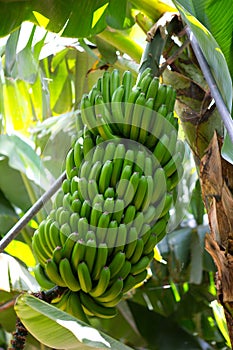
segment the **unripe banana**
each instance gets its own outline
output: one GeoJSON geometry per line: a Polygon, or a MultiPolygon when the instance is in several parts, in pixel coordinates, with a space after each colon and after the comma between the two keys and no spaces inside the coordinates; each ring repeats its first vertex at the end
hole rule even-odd
{"type": "Polygon", "coordinates": [[[81,261],[83,261],[85,254],[86,246],[85,242],[81,239],[79,239],[75,244],[72,251],[71,260],[71,265],[73,269],[73,271],[77,271],[78,266],[81,261]]]}
{"type": "Polygon", "coordinates": [[[98,302],[108,302],[115,299],[122,291],[123,287],[123,279],[121,278],[119,278],[115,281],[114,281],[112,285],[101,295],[95,298],[98,302]]]}
{"type": "Polygon", "coordinates": [[[62,287],[66,287],[66,283],[65,282],[62,278],[59,272],[58,266],[56,264],[52,259],[48,259],[46,264],[45,267],[45,271],[47,275],[52,282],[58,286],[62,287]]]}
{"type": "Polygon", "coordinates": [[[89,270],[87,264],[83,261],[79,263],[77,271],[80,285],[81,289],[86,293],[88,293],[91,291],[92,287],[92,281],[89,270]]]}
{"type": "Polygon", "coordinates": [[[80,295],[80,299],[82,304],[85,309],[85,312],[87,312],[91,315],[93,315],[102,318],[110,318],[115,317],[117,313],[115,307],[105,307],[98,303],[94,301],[94,299],[89,295],[85,293],[81,292],[80,295]]]}
{"type": "Polygon", "coordinates": [[[105,243],[100,243],[98,246],[96,254],[96,258],[94,266],[93,265],[92,278],[95,280],[97,280],[101,277],[99,277],[102,270],[106,265],[107,264],[108,252],[108,247],[106,243],[104,242],[105,243]]]}
{"type": "Polygon", "coordinates": [[[42,288],[47,290],[53,288],[55,285],[47,276],[45,273],[44,269],[40,263],[38,263],[33,269],[34,274],[37,281],[42,288]]]}
{"type": "Polygon", "coordinates": [[[96,297],[94,298],[101,296],[106,290],[109,284],[110,280],[110,271],[109,267],[105,266],[101,269],[98,281],[96,286],[91,290],[89,294],[93,297],[96,297]]]}
{"type": "Polygon", "coordinates": [[[64,258],[60,261],[59,266],[59,272],[63,281],[64,281],[66,285],[70,290],[75,292],[80,290],[80,286],[79,282],[77,278],[74,274],[71,267],[69,259],[65,258],[64,258]]]}

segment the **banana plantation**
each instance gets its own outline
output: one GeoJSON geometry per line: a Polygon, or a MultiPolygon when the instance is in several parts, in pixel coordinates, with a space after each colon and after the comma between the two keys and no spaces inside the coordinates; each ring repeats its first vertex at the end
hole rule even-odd
{"type": "Polygon", "coordinates": [[[232,350],[233,342],[233,124],[231,115],[233,63],[232,59],[233,5],[229,0],[113,0],[62,1],[0,0],[0,282],[0,350],[99,349],[126,350],[232,350]]]}

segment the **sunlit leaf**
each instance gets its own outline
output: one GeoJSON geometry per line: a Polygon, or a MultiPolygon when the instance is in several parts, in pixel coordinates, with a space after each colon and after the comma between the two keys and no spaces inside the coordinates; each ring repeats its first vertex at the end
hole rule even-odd
{"type": "Polygon", "coordinates": [[[28,267],[31,267],[35,265],[35,259],[33,255],[31,250],[28,245],[23,242],[16,240],[14,240],[10,242],[10,244],[6,247],[5,252],[6,252],[12,256],[13,256],[19,259],[25,263],[28,267]]]}
{"type": "Polygon", "coordinates": [[[17,300],[15,308],[17,314],[25,326],[35,338],[49,347],[59,349],[89,349],[90,346],[94,348],[103,349],[126,350],[130,350],[130,348],[99,331],[93,328],[51,305],[30,295],[25,294],[20,296],[17,300]]]}
{"type": "Polygon", "coordinates": [[[10,256],[4,253],[1,253],[0,256],[1,275],[0,284],[0,289],[7,292],[16,291],[29,291],[36,292],[41,289],[36,281],[25,267],[20,264],[17,260],[10,256]]]}
{"type": "Polygon", "coordinates": [[[223,308],[217,301],[213,301],[211,304],[211,306],[213,309],[214,315],[218,326],[226,341],[227,346],[231,347],[231,342],[229,336],[229,334],[227,328],[226,321],[223,308]]]}
{"type": "Polygon", "coordinates": [[[43,187],[43,183],[46,184],[47,182],[46,176],[44,170],[41,165],[41,162],[39,157],[30,145],[21,138],[15,135],[0,135],[0,154],[4,155],[4,156],[8,157],[9,161],[9,165],[14,169],[16,169],[26,175],[28,179],[32,180],[36,184],[43,187]]]}

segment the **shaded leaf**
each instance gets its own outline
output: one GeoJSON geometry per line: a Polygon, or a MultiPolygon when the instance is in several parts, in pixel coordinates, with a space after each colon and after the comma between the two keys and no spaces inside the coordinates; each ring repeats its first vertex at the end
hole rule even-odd
{"type": "Polygon", "coordinates": [[[149,343],[149,349],[153,349],[166,350],[171,349],[188,350],[195,350],[202,349],[209,350],[214,349],[203,341],[202,344],[204,345],[199,344],[198,337],[194,335],[186,333],[178,324],[176,324],[172,318],[166,318],[153,312],[148,310],[144,307],[138,304],[129,301],[129,305],[131,309],[137,324],[138,328],[144,337],[149,343]]]}
{"type": "Polygon", "coordinates": [[[16,222],[18,220],[18,216],[15,211],[10,202],[7,200],[2,191],[0,191],[0,234],[5,234],[16,222]]]}
{"type": "Polygon", "coordinates": [[[36,339],[48,346],[58,349],[89,349],[90,346],[94,348],[103,349],[126,350],[130,350],[130,348],[99,331],[93,328],[51,305],[30,295],[25,294],[18,297],[15,307],[16,312],[25,326],[36,339]]]}

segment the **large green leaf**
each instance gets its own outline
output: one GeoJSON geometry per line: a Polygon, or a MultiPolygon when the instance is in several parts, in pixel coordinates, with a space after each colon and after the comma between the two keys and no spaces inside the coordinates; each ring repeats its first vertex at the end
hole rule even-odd
{"type": "MultiPolygon", "coordinates": [[[[179,0],[173,2],[178,3],[184,8],[206,27],[215,39],[222,51],[226,60],[231,76],[233,76],[233,68],[232,45],[232,40],[233,24],[232,20],[233,2],[228,0],[188,0],[179,0]]],[[[191,22],[193,20],[190,18],[191,22]]]]}
{"type": "MultiPolygon", "coordinates": [[[[228,2],[227,0],[216,2],[220,4],[218,10],[215,14],[212,10],[206,12],[208,8],[213,9],[208,4],[214,4],[214,1],[209,1],[197,0],[199,1],[174,0],[174,1],[184,20],[190,27],[196,38],[207,61],[220,92],[230,112],[231,111],[232,103],[232,83],[230,74],[226,59],[220,46],[220,42],[217,42],[214,36],[214,32],[221,29],[217,25],[219,18],[224,17],[222,14],[226,14],[226,9],[228,2]],[[202,11],[203,12],[202,19],[202,23],[200,18],[195,16],[197,14],[195,9],[199,9],[198,14],[202,11]],[[215,23],[215,31],[212,27],[208,31],[208,23],[213,23],[215,23]]],[[[227,23],[231,22],[231,11],[227,11],[230,17],[227,17],[225,23],[225,28],[227,28],[227,23]]],[[[217,40],[220,40],[219,36],[217,40]]]]}
{"type": "MultiPolygon", "coordinates": [[[[232,90],[232,80],[231,78],[233,73],[232,50],[232,24],[231,15],[233,7],[233,3],[226,0],[221,1],[203,0],[192,1],[182,0],[173,0],[187,25],[188,24],[195,36],[206,59],[221,95],[230,114],[232,110],[232,99],[233,95],[232,90]]],[[[224,158],[233,164],[232,143],[227,133],[225,140],[222,154],[224,158]]]]}
{"type": "Polygon", "coordinates": [[[29,179],[39,186],[43,187],[43,185],[47,184],[47,180],[45,172],[43,168],[39,157],[30,145],[21,138],[15,135],[0,135],[0,154],[4,155],[4,156],[8,157],[9,161],[9,166],[25,174],[27,177],[29,179]]]}
{"type": "Polygon", "coordinates": [[[41,300],[31,295],[25,294],[18,297],[15,307],[16,313],[30,333],[38,340],[51,348],[62,349],[78,349],[87,350],[91,347],[101,349],[126,350],[132,349],[105,334],[78,320],[72,316],[41,300]]]}
{"type": "Polygon", "coordinates": [[[27,269],[14,258],[4,253],[1,253],[0,256],[1,275],[0,284],[0,290],[8,292],[16,291],[20,292],[24,291],[39,292],[40,288],[34,277],[29,273],[27,269]]]}
{"type": "Polygon", "coordinates": [[[24,21],[29,20],[37,24],[44,26],[48,30],[54,32],[62,32],[62,36],[73,37],[86,37],[94,35],[102,31],[107,26],[107,22],[115,27],[122,29],[127,25],[133,25],[130,15],[127,21],[125,21],[126,9],[127,11],[126,2],[124,0],[124,6],[116,6],[116,0],[89,0],[85,1],[63,0],[58,1],[50,0],[7,1],[1,0],[0,5],[1,9],[0,14],[1,29],[0,27],[0,36],[5,36],[18,27],[24,21]]]}
{"type": "Polygon", "coordinates": [[[18,216],[15,211],[10,202],[7,200],[2,191],[0,191],[0,235],[3,234],[4,234],[15,224],[18,219],[18,216]]]}

